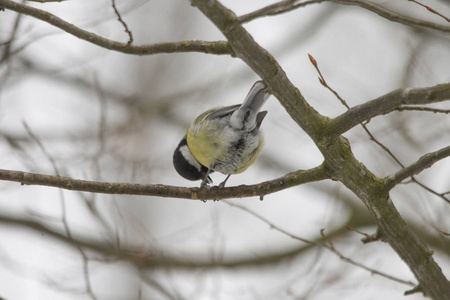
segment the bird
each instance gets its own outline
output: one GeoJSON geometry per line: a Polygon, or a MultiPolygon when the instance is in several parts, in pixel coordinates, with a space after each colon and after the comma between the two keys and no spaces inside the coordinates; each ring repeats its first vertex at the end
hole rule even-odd
{"type": "Polygon", "coordinates": [[[175,149],[173,156],[173,164],[179,175],[191,181],[202,180],[200,189],[213,182],[209,175],[215,171],[227,175],[226,179],[218,187],[223,188],[231,175],[241,173],[254,163],[261,152],[264,142],[264,137],[260,129],[261,124],[268,111],[259,111],[270,96],[267,90],[267,85],[262,81],[257,81],[251,88],[242,104],[213,108],[199,115],[191,124],[186,134],[175,149]]]}

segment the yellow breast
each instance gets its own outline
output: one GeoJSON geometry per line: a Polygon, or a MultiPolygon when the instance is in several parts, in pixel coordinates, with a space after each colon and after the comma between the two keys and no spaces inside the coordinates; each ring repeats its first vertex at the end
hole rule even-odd
{"type": "Polygon", "coordinates": [[[215,161],[219,160],[225,156],[227,147],[225,137],[222,136],[222,131],[216,122],[203,118],[208,112],[198,117],[191,125],[187,134],[187,144],[193,156],[198,162],[207,167],[211,167],[215,161]]]}

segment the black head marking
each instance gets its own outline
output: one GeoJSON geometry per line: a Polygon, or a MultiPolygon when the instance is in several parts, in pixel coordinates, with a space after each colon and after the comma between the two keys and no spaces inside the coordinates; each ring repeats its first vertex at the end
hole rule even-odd
{"type": "MultiPolygon", "coordinates": [[[[207,168],[199,163],[195,159],[190,152],[188,147],[186,138],[183,138],[175,150],[173,156],[173,164],[178,174],[187,179],[192,181],[201,180],[205,178],[208,168],[207,168]]],[[[207,182],[212,183],[212,179],[208,176],[207,182]]],[[[213,171],[209,172],[212,173],[213,171]]]]}

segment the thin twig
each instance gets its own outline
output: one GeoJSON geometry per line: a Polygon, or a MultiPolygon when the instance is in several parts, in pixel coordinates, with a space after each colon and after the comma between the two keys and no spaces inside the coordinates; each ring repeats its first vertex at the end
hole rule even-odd
{"type": "MultiPolygon", "coordinates": [[[[250,209],[244,206],[232,203],[228,201],[223,201],[227,204],[231,206],[242,210],[255,217],[270,226],[270,228],[276,230],[289,237],[302,242],[312,245],[325,248],[338,256],[342,260],[355,266],[363,269],[373,274],[378,275],[397,282],[400,283],[411,286],[415,286],[415,284],[409,281],[403,280],[393,276],[366,266],[355,261],[350,258],[345,256],[338,251],[332,243],[331,240],[327,239],[327,243],[317,243],[317,242],[305,239],[289,232],[276,225],[264,217],[250,209]]],[[[325,239],[324,231],[322,228],[321,234],[325,239]]]]}
{"type": "MultiPolygon", "coordinates": [[[[286,0],[272,4],[250,13],[239,17],[239,22],[244,23],[249,22],[258,18],[269,16],[273,16],[291,11],[304,6],[325,2],[331,2],[340,4],[357,6],[377,14],[382,17],[391,21],[403,24],[403,25],[421,27],[444,32],[450,32],[450,27],[426,21],[416,19],[406,16],[401,15],[395,12],[386,9],[380,6],[367,1],[359,0],[314,0],[302,2],[299,3],[299,0],[286,0]]],[[[448,19],[447,18],[441,15],[443,18],[448,19]]]]}
{"type": "MultiPolygon", "coordinates": [[[[82,257],[83,263],[83,271],[87,294],[89,295],[91,299],[96,300],[97,298],[92,289],[91,282],[89,274],[89,259],[86,254],[82,248],[79,244],[75,244],[78,251],[82,257]]],[[[33,133],[31,129],[26,122],[22,122],[25,128],[32,139],[38,146],[42,152],[50,162],[53,168],[55,173],[59,176],[59,171],[55,160],[52,155],[48,152],[37,136],[33,133]]],[[[68,223],[67,218],[66,204],[64,194],[62,189],[59,190],[60,195],[61,209],[61,220],[63,224],[64,230],[69,240],[72,240],[72,234],[68,223]]]]}
{"type": "MultiPolygon", "coordinates": [[[[328,245],[325,246],[326,248],[334,253],[342,260],[357,267],[361,268],[371,273],[371,274],[378,275],[397,282],[407,285],[411,286],[415,286],[415,284],[410,281],[403,280],[393,276],[385,273],[366,266],[351,259],[341,254],[335,247],[331,240],[328,240],[328,245]]],[[[323,228],[320,232],[325,239],[326,235],[324,234],[324,230],[323,228]]]]}
{"type": "MultiPolygon", "coordinates": [[[[308,55],[310,60],[313,65],[316,69],[319,75],[319,82],[326,88],[333,93],[342,104],[349,110],[350,108],[349,106],[343,98],[332,88],[328,85],[319,68],[316,60],[309,54],[308,55]]],[[[367,123],[363,123],[363,122],[359,124],[369,136],[370,140],[374,142],[381,148],[386,152],[388,153],[390,157],[394,159],[401,167],[405,167],[403,165],[389,149],[383,144],[377,140],[369,130],[368,131],[367,125],[369,121],[365,122],[367,123]]]]}
{"type": "Polygon", "coordinates": [[[242,23],[246,23],[254,20],[258,18],[269,16],[274,16],[288,12],[294,10],[298,8],[307,6],[313,4],[318,4],[329,0],[312,0],[308,1],[300,2],[300,0],[285,0],[267,6],[260,9],[239,17],[239,21],[242,23]]]}
{"type": "Polygon", "coordinates": [[[0,64],[1,64],[8,60],[10,56],[11,52],[11,48],[16,36],[22,17],[22,14],[17,14],[16,18],[15,18],[13,27],[10,36],[6,41],[1,43],[0,46],[4,46],[0,60],[0,64]]]}
{"type": "Polygon", "coordinates": [[[416,106],[401,106],[397,108],[394,110],[399,111],[420,111],[438,113],[450,114],[450,109],[441,109],[428,107],[416,106]]]}
{"type": "MultiPolygon", "coordinates": [[[[390,149],[376,139],[367,127],[368,120],[366,123],[360,123],[364,130],[369,136],[370,140],[374,142],[394,160],[402,169],[397,173],[404,174],[408,174],[408,172],[412,172],[410,176],[412,181],[429,192],[439,197],[448,203],[450,202],[445,196],[435,191],[422,183],[416,179],[413,175],[418,173],[428,167],[432,165],[433,163],[450,155],[445,148],[429,154],[431,155],[427,159],[426,155],[423,157],[421,163],[417,162],[418,165],[422,164],[423,169],[415,169],[419,166],[414,164],[406,171],[402,172],[402,170],[405,170],[405,166],[401,162],[391,151],[390,149]],[[435,159],[431,159],[431,157],[436,157],[435,159]],[[436,154],[438,156],[433,156],[436,154]]],[[[334,90],[327,84],[318,67],[317,61],[309,54],[308,54],[311,62],[319,73],[319,80],[321,84],[332,92],[340,101],[344,106],[351,110],[344,99],[334,90]]],[[[408,176],[404,178],[400,177],[395,177],[400,181],[391,181],[394,179],[387,177],[386,187],[387,186],[391,189],[397,184],[408,177],[408,176]]],[[[440,91],[442,86],[438,86],[440,91]]],[[[444,90],[446,89],[444,86],[444,90]]]]}
{"type": "Polygon", "coordinates": [[[338,93],[327,84],[325,79],[322,74],[319,68],[318,67],[317,61],[315,59],[312,55],[308,54],[309,59],[311,63],[312,63],[319,75],[319,81],[322,85],[333,93],[344,106],[348,109],[350,109],[349,105],[346,102],[338,93]]]}
{"type": "Polygon", "coordinates": [[[115,4],[115,1],[117,0],[112,0],[112,6],[115,13],[118,18],[118,21],[122,24],[124,28],[126,33],[127,33],[129,38],[127,44],[123,47],[129,47],[132,43],[134,41],[132,32],[129,30],[128,26],[122,18],[115,4]]]}
{"type": "Polygon", "coordinates": [[[435,10],[432,8],[419,2],[415,0],[409,0],[407,1],[413,2],[425,8],[432,13],[437,15],[441,17],[447,21],[448,22],[450,22],[450,18],[448,18],[435,10]]]}
{"type": "Polygon", "coordinates": [[[380,16],[393,22],[404,24],[402,25],[421,27],[431,29],[443,32],[450,32],[450,27],[426,21],[416,19],[406,16],[400,15],[392,11],[386,9],[371,2],[363,0],[329,0],[329,1],[345,5],[349,5],[358,6],[362,8],[370,11],[380,16]]]}

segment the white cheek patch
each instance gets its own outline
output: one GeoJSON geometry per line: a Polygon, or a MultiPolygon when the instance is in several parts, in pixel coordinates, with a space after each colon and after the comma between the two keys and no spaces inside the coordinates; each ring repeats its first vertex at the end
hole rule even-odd
{"type": "Polygon", "coordinates": [[[180,147],[180,151],[184,158],[193,166],[199,171],[201,171],[201,166],[198,162],[192,155],[187,145],[180,147]]]}

